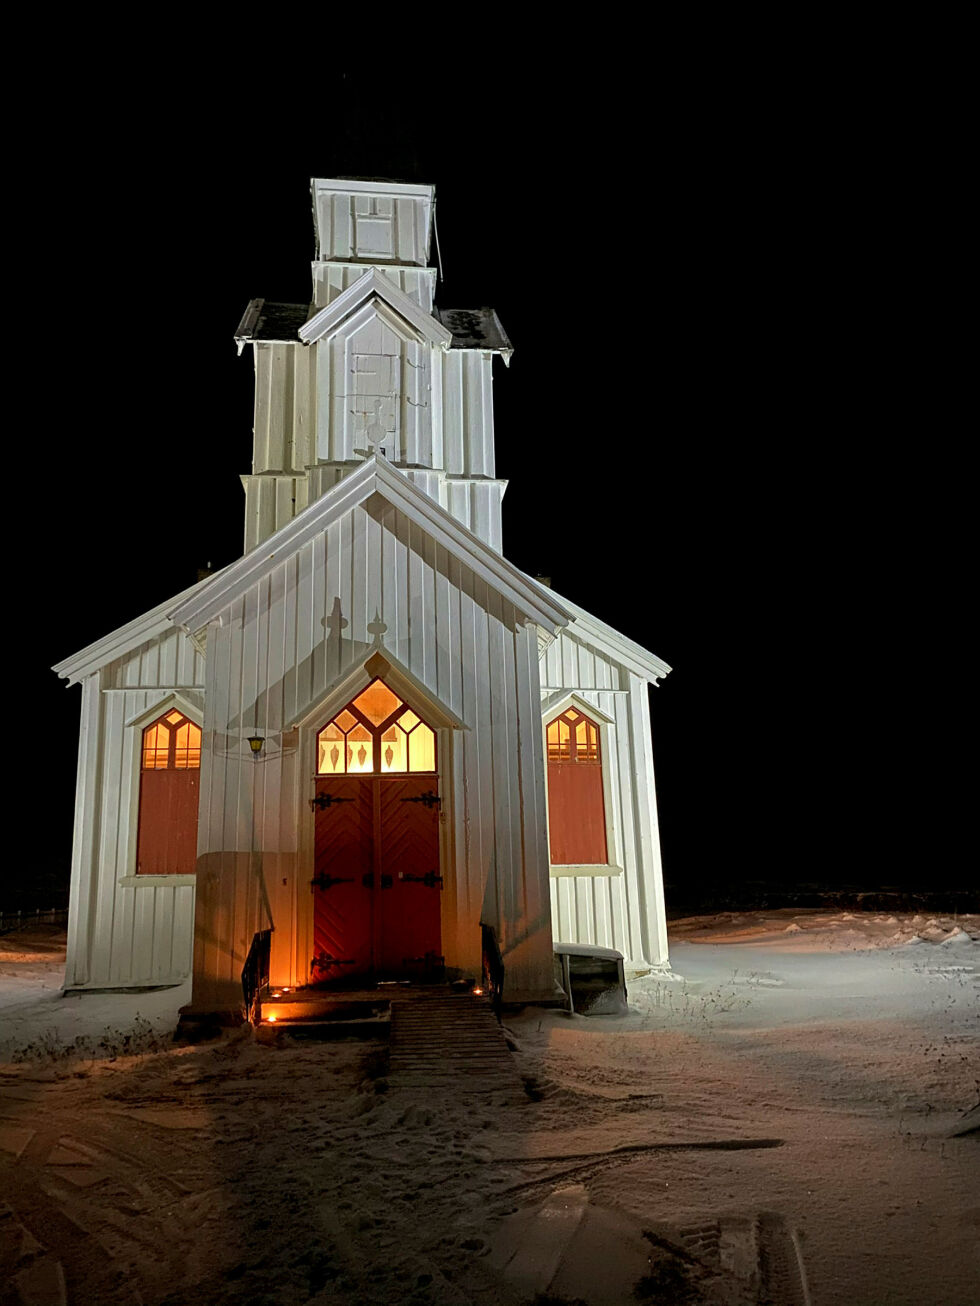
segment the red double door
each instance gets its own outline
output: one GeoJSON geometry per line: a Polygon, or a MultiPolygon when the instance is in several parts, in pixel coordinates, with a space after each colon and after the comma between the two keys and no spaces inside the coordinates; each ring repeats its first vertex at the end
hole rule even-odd
{"type": "Polygon", "coordinates": [[[438,776],[429,774],[414,776],[347,776],[318,778],[315,821],[314,942],[311,976],[312,981],[426,977],[439,969],[441,960],[438,776]]]}

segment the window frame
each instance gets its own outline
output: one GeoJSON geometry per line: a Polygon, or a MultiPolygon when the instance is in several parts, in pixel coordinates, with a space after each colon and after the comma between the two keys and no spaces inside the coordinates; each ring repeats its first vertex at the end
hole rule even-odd
{"type": "Polygon", "coordinates": [[[612,767],[618,764],[616,750],[616,722],[607,713],[574,690],[542,703],[542,741],[544,757],[546,810],[548,818],[548,849],[550,878],[579,877],[611,877],[623,875],[622,833],[616,815],[616,795],[619,787],[613,788],[612,767]],[[555,863],[551,861],[550,802],[548,779],[548,726],[571,707],[586,717],[598,728],[599,765],[601,774],[607,862],[603,863],[555,863]]]}
{"type": "MultiPolygon", "coordinates": [[[[314,734],[314,774],[317,779],[348,777],[396,778],[411,775],[426,775],[435,777],[439,775],[439,731],[413,705],[386,682],[383,675],[375,675],[364,688],[360,689],[346,704],[335,712],[314,734]],[[319,766],[320,736],[346,712],[354,718],[372,737],[372,765],[370,769],[352,771],[346,767],[341,771],[320,771],[319,766]],[[384,770],[381,766],[383,738],[385,732],[398,725],[399,721],[409,712],[418,719],[410,731],[403,731],[406,739],[406,760],[410,761],[409,739],[419,725],[424,725],[432,737],[433,765],[431,769],[419,770],[384,770]],[[355,703],[374,683],[380,683],[400,704],[378,723],[374,723],[355,703]]],[[[338,726],[346,740],[356,727],[343,731],[343,726],[338,726]]]]}
{"type": "Polygon", "coordinates": [[[118,884],[128,888],[176,887],[196,885],[196,872],[178,872],[163,874],[140,874],[137,869],[140,790],[142,767],[142,743],[144,730],[172,710],[178,711],[202,731],[200,777],[200,793],[204,788],[205,737],[203,709],[182,693],[170,692],[163,698],[125,722],[123,746],[123,780],[129,784],[128,804],[120,801],[120,812],[128,811],[124,865],[119,868],[118,884]]]}

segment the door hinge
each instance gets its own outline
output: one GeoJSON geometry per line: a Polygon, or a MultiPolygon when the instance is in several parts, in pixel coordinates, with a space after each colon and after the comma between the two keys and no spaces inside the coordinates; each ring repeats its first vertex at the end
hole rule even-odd
{"type": "Polygon", "coordinates": [[[323,810],[333,805],[348,802],[354,802],[355,798],[349,798],[341,797],[328,793],[320,793],[310,800],[311,809],[316,809],[323,810]]]}
{"type": "Polygon", "coordinates": [[[310,881],[311,889],[318,888],[324,890],[330,889],[335,885],[343,883],[354,883],[354,877],[334,877],[325,872],[321,872],[310,881]]]}
{"type": "Polygon", "coordinates": [[[421,803],[428,808],[441,805],[442,798],[433,791],[427,791],[421,795],[409,797],[403,797],[400,801],[404,802],[421,803]]]}
{"type": "Polygon", "coordinates": [[[422,875],[400,872],[398,877],[400,881],[421,883],[431,888],[437,886],[441,889],[443,885],[443,877],[434,871],[430,871],[422,875]]]}
{"type": "Polygon", "coordinates": [[[332,966],[339,966],[352,965],[356,964],[356,959],[339,959],[327,953],[321,953],[311,959],[311,971],[316,970],[325,970],[332,966]]]}

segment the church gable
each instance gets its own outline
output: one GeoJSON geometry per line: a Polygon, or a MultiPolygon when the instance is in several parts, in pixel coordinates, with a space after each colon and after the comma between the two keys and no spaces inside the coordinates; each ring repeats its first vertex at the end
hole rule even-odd
{"type": "Polygon", "coordinates": [[[498,641],[511,642],[528,618],[513,601],[386,498],[375,492],[326,525],[301,546],[257,575],[218,612],[208,634],[209,693],[216,705],[225,695],[211,693],[218,677],[232,686],[229,718],[215,724],[221,730],[277,731],[293,727],[340,682],[380,651],[464,721],[468,700],[464,682],[481,660],[486,673],[489,646],[498,641]]]}
{"type": "Polygon", "coordinates": [[[425,312],[376,268],[371,268],[345,291],[317,313],[299,329],[299,338],[306,344],[312,343],[331,333],[350,313],[372,298],[381,300],[416,330],[420,336],[434,346],[447,349],[452,339],[452,332],[434,317],[425,312]]]}
{"type": "Polygon", "coordinates": [[[413,465],[432,464],[432,382],[434,362],[430,346],[411,325],[383,301],[373,299],[365,303],[313,347],[318,351],[317,436],[316,456],[322,460],[348,461],[382,448],[391,461],[413,465]]]}
{"type": "MultiPolygon", "coordinates": [[[[170,614],[175,624],[195,633],[227,611],[241,596],[326,531],[351,516],[353,509],[373,498],[395,509],[410,523],[419,540],[427,539],[429,547],[441,547],[490,592],[512,605],[522,621],[530,621],[552,630],[565,624],[568,614],[553,598],[459,523],[400,472],[390,467],[383,457],[372,456],[334,488],[258,547],[225,569],[187,602],[177,605],[170,614]]],[[[348,535],[351,567],[365,567],[364,543],[370,532],[348,535]]],[[[370,518],[385,510],[374,506],[370,518]]],[[[379,572],[378,592],[383,588],[379,572]]]]}

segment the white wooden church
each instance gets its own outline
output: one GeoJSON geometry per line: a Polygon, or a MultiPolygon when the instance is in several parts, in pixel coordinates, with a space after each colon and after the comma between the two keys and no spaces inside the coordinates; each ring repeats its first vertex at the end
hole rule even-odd
{"type": "Polygon", "coordinates": [[[554,997],[553,944],[559,941],[618,948],[632,969],[667,966],[667,945],[647,689],[670,670],[660,659],[507,562],[502,552],[501,503],[507,485],[495,473],[492,374],[495,355],[510,363],[511,346],[494,311],[435,307],[436,268],[428,266],[435,188],[375,181],[314,179],[312,186],[317,243],[311,306],[251,301],[236,335],[239,349],[252,346],[256,382],[253,462],[245,488],[245,552],[237,561],[60,663],[55,672],[83,688],[65,989],[76,990],[178,984],[193,974],[192,1015],[240,1013],[243,969],[257,935],[267,938],[269,981],[293,988],[409,977],[480,977],[488,928],[503,961],[504,999],[535,1001],[554,997]]]}

